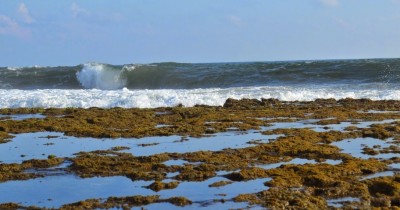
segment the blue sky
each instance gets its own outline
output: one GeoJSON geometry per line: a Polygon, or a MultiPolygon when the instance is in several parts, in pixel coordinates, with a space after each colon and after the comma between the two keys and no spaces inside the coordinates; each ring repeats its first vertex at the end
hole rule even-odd
{"type": "Polygon", "coordinates": [[[26,66],[39,65],[44,66],[75,65],[92,61],[115,64],[162,62],[166,61],[185,62],[216,62],[294,60],[400,57],[400,0],[222,0],[120,0],[116,1],[94,0],[55,1],[51,0],[0,0],[0,66],[26,66]]]}

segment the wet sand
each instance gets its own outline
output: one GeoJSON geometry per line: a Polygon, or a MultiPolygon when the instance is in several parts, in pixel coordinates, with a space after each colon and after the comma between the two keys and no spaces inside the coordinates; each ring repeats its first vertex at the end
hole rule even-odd
{"type": "Polygon", "coordinates": [[[365,99],[345,99],[341,100],[327,99],[308,102],[287,102],[270,99],[256,100],[248,99],[238,100],[228,99],[223,107],[198,106],[194,107],[174,107],[150,109],[95,108],[83,109],[74,108],[60,109],[0,109],[0,192],[11,192],[0,197],[0,208],[61,208],[65,209],[86,208],[120,208],[143,207],[147,209],[170,208],[178,205],[190,208],[235,209],[247,208],[300,209],[355,208],[367,209],[375,207],[400,207],[400,101],[373,101],[365,99]]]}

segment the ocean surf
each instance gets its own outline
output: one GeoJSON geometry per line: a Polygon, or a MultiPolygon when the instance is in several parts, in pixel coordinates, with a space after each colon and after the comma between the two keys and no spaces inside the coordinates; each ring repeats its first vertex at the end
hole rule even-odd
{"type": "Polygon", "coordinates": [[[310,101],[320,98],[332,98],[336,99],[351,98],[366,98],[374,100],[400,100],[400,88],[399,83],[400,73],[400,59],[366,59],[362,60],[340,60],[269,62],[217,63],[163,63],[114,65],[98,63],[89,63],[67,67],[42,67],[38,66],[28,67],[0,67],[0,108],[37,107],[50,108],[79,107],[83,108],[94,107],[110,108],[115,107],[131,108],[136,107],[142,108],[169,107],[181,104],[189,107],[198,104],[220,106],[229,98],[237,99],[248,98],[258,99],[265,98],[274,98],[285,101],[310,101]]]}

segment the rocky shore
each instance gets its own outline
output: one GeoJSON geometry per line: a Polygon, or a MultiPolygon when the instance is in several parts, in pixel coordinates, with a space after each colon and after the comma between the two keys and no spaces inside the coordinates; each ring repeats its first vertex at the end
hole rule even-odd
{"type": "MultiPolygon", "coordinates": [[[[70,156],[47,155],[43,158],[25,160],[13,163],[0,162],[0,186],[5,183],[18,180],[30,180],[52,176],[50,171],[59,165],[67,163],[66,167],[59,169],[62,174],[71,174],[83,178],[124,176],[133,181],[146,181],[151,183],[143,188],[154,191],[154,195],[128,195],[121,197],[95,198],[87,199],[54,207],[31,205],[15,202],[2,202],[0,208],[19,209],[37,209],[56,208],[67,209],[122,208],[127,209],[137,206],[146,207],[151,204],[168,204],[178,206],[188,206],[201,202],[182,195],[159,197],[158,192],[178,189],[183,183],[202,182],[217,177],[222,179],[206,186],[211,189],[242,183],[253,180],[266,179],[263,183],[264,190],[248,193],[241,193],[232,197],[220,195],[207,204],[211,206],[227,202],[243,203],[248,207],[262,207],[274,209],[345,209],[400,208],[400,176],[399,172],[400,156],[400,101],[374,101],[366,99],[321,99],[309,102],[300,101],[288,102],[271,99],[246,99],[240,100],[228,99],[222,107],[205,106],[185,107],[181,106],[150,109],[96,108],[83,109],[77,108],[55,109],[44,109],[38,108],[0,109],[0,145],[6,145],[12,142],[15,135],[39,132],[62,133],[66,136],[81,137],[91,137],[110,140],[130,138],[134,142],[136,138],[179,136],[176,147],[187,142],[189,138],[204,139],[223,133],[233,132],[238,136],[250,133],[258,133],[262,136],[277,136],[273,139],[252,139],[243,146],[234,148],[230,147],[219,150],[203,150],[187,152],[162,152],[150,155],[137,155],[127,151],[131,148],[127,146],[116,146],[105,150],[81,151],[70,156]],[[363,144],[358,156],[345,150],[352,149],[353,142],[375,140],[387,146],[363,144]],[[184,164],[164,164],[169,161],[184,161],[184,164]],[[41,116],[15,119],[15,116],[34,115],[41,116]],[[306,160],[299,165],[295,160],[306,160]]],[[[150,142],[139,145],[150,148],[158,143],[150,142]]],[[[48,139],[57,138],[57,136],[48,135],[42,137],[48,139]]],[[[100,140],[96,144],[103,144],[100,140]]]]}

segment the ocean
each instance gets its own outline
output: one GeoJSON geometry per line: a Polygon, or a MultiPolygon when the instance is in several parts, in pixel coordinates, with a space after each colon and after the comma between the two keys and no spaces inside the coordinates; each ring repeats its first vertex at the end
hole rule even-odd
{"type": "Polygon", "coordinates": [[[244,98],[274,98],[285,101],[310,101],[319,98],[366,98],[374,100],[400,100],[400,59],[362,59],[356,60],[287,61],[271,62],[206,63],[164,63],[113,65],[101,63],[89,63],[73,66],[43,67],[39,66],[27,67],[0,67],[0,108],[39,107],[48,108],[83,107],[100,107],[105,108],[116,107],[131,108],[135,107],[142,108],[167,107],[174,106],[181,104],[185,106],[206,105],[220,106],[229,98],[239,99],[244,98]]]}

